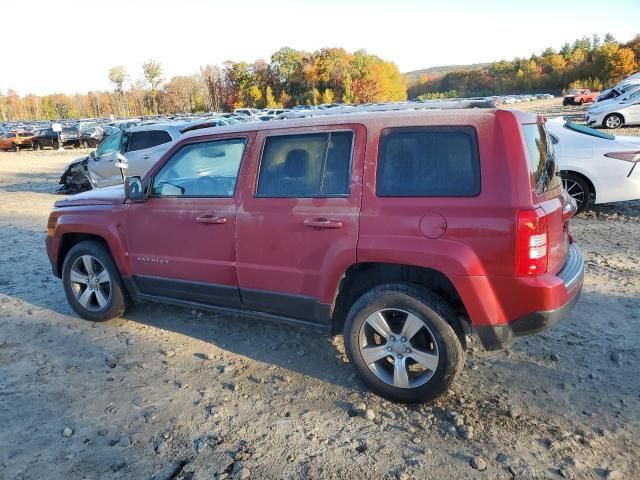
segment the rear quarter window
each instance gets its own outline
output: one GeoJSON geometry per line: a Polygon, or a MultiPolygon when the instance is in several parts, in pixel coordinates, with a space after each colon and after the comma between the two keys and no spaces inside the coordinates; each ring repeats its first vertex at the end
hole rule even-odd
{"type": "Polygon", "coordinates": [[[452,196],[466,197],[479,195],[481,187],[480,168],[476,131],[471,127],[413,127],[409,128],[395,128],[384,130],[380,136],[376,192],[379,197],[429,197],[452,196]]]}
{"type": "Polygon", "coordinates": [[[533,186],[536,193],[541,194],[560,187],[560,179],[556,173],[556,163],[554,155],[552,140],[541,122],[537,124],[527,124],[522,126],[527,152],[530,170],[534,181],[533,186]]]}

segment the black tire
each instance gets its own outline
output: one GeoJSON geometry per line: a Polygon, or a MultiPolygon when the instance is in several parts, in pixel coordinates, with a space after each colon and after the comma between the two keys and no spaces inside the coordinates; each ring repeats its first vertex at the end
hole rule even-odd
{"type": "Polygon", "coordinates": [[[85,149],[88,149],[89,148],[89,144],[85,139],[82,143],[82,147],[85,149]]]}
{"type": "Polygon", "coordinates": [[[567,106],[568,104],[569,103],[565,100],[563,100],[563,106],[567,106]]]}
{"type": "Polygon", "coordinates": [[[580,213],[589,209],[591,205],[591,199],[592,191],[587,181],[581,176],[570,173],[561,174],[564,189],[576,200],[578,209],[576,213],[580,213]],[[579,195],[580,191],[583,195],[579,195]]]}
{"type": "Polygon", "coordinates": [[[129,302],[125,291],[123,287],[121,277],[108,249],[101,242],[90,240],[81,242],[73,246],[65,257],[62,272],[62,278],[66,297],[70,305],[79,316],[87,320],[99,322],[104,321],[122,316],[128,307],[129,302]],[[77,260],[86,255],[93,257],[98,260],[107,272],[110,278],[110,294],[105,306],[99,309],[87,309],[78,301],[74,292],[71,280],[71,268],[77,260]]]}
{"type": "Polygon", "coordinates": [[[606,116],[603,120],[603,127],[609,129],[616,129],[624,126],[624,118],[619,114],[614,113],[606,116]]]}
{"type": "Polygon", "coordinates": [[[584,101],[585,100],[581,99],[578,101],[578,105],[583,105],[584,101]]]}
{"type": "Polygon", "coordinates": [[[11,151],[14,152],[19,152],[19,147],[15,142],[12,146],[12,147],[11,151]]]}
{"type": "Polygon", "coordinates": [[[59,142],[57,141],[53,141],[52,146],[53,149],[56,150],[59,148],[59,142]]]}
{"type": "Polygon", "coordinates": [[[41,146],[40,145],[38,142],[33,142],[33,150],[35,151],[39,151],[41,150],[41,146]]]}
{"type": "MultiPolygon", "coordinates": [[[[465,355],[461,339],[452,326],[457,325],[457,317],[451,306],[439,297],[417,286],[399,283],[391,283],[378,286],[370,290],[356,301],[349,310],[345,323],[344,336],[346,352],[350,362],[364,383],[377,394],[392,401],[407,403],[425,402],[435,399],[449,388],[463,368],[465,355]],[[368,317],[377,311],[394,308],[416,315],[428,329],[433,342],[437,345],[438,363],[430,378],[423,384],[415,387],[401,388],[384,381],[371,371],[363,359],[359,344],[361,330],[368,317]]],[[[388,357],[381,362],[392,362],[388,357]]]]}

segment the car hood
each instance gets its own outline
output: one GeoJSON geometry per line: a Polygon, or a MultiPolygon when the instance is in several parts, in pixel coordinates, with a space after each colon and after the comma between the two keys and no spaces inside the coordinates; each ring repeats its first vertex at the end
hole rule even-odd
{"type": "Polygon", "coordinates": [[[56,202],[54,207],[92,206],[90,205],[116,205],[124,203],[125,199],[124,190],[124,186],[120,184],[114,186],[91,190],[89,191],[77,194],[56,202]]]}

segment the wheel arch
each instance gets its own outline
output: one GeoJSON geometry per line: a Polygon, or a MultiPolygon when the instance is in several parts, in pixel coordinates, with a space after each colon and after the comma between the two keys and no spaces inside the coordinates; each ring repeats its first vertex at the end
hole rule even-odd
{"type": "Polygon", "coordinates": [[[408,283],[425,289],[449,302],[457,314],[456,324],[452,326],[465,345],[465,334],[470,331],[470,318],[458,291],[449,277],[436,269],[406,264],[399,264],[375,262],[362,262],[351,265],[344,273],[339,283],[332,311],[331,322],[331,330],[334,335],[342,331],[347,314],[353,303],[365,293],[376,286],[387,283],[408,283]]]}
{"type": "Polygon", "coordinates": [[[84,241],[94,240],[104,245],[113,257],[111,250],[107,241],[100,235],[88,233],[69,232],[71,233],[66,233],[61,236],[60,245],[56,263],[56,273],[59,278],[62,273],[62,268],[66,257],[70,250],[76,245],[84,241]]]}

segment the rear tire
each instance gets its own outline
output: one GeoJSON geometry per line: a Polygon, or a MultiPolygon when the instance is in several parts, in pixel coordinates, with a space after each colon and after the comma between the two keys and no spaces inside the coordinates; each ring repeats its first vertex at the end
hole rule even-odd
{"type": "Polygon", "coordinates": [[[12,147],[11,151],[14,152],[19,152],[19,147],[15,142],[12,146],[12,147]]]}
{"type": "Polygon", "coordinates": [[[122,316],[128,307],[128,300],[124,290],[119,272],[107,248],[99,242],[91,240],[81,242],[72,247],[65,258],[62,271],[62,278],[66,297],[70,305],[79,316],[87,320],[99,322],[122,316]]]}
{"type": "Polygon", "coordinates": [[[34,142],[33,145],[33,150],[36,151],[40,151],[41,149],[40,144],[36,142],[34,142]]]}
{"type": "Polygon", "coordinates": [[[82,146],[84,149],[88,149],[89,147],[89,145],[87,141],[85,139],[82,143],[82,146]]]}
{"type": "Polygon", "coordinates": [[[614,113],[615,114],[610,114],[605,117],[603,121],[603,127],[610,129],[616,129],[622,127],[624,124],[624,120],[622,116],[614,113]]]}
{"type": "Polygon", "coordinates": [[[59,149],[59,143],[58,141],[54,141],[52,144],[52,148],[55,150],[59,149]]]}
{"type": "Polygon", "coordinates": [[[409,284],[391,283],[375,287],[358,299],[349,310],[344,327],[344,339],[347,356],[363,382],[377,394],[390,400],[407,403],[425,402],[435,399],[449,388],[463,367],[465,355],[461,340],[452,327],[457,321],[456,314],[448,303],[424,289],[409,284]]]}
{"type": "Polygon", "coordinates": [[[591,197],[592,193],[589,184],[580,176],[571,173],[561,174],[563,187],[576,202],[578,207],[576,213],[580,213],[589,209],[591,204],[591,197]]]}

